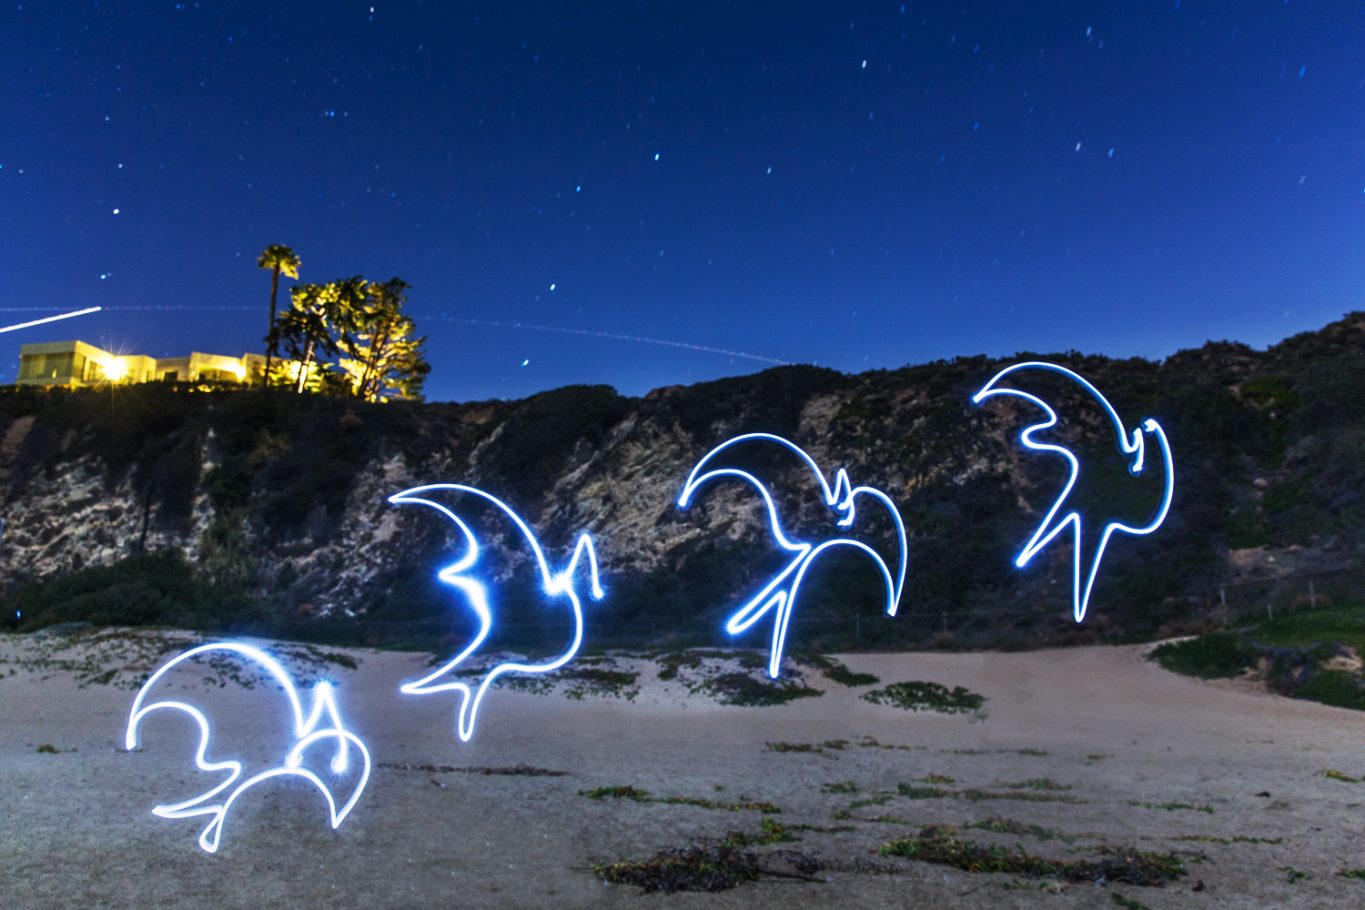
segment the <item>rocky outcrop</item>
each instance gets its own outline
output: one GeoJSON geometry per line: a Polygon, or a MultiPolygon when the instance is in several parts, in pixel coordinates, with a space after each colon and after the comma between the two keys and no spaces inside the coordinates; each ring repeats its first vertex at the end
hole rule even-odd
{"type": "MultiPolygon", "coordinates": [[[[154,386],[68,393],[13,389],[0,393],[1,592],[142,552],[175,549],[206,578],[294,617],[363,617],[371,623],[440,622],[451,600],[432,577],[453,556],[450,530],[433,511],[392,507],[387,496],[420,483],[460,482],[492,490],[522,511],[555,555],[565,554],[580,530],[596,534],[611,595],[596,614],[602,627],[629,636],[683,635],[709,626],[776,563],[756,497],[740,485],[717,485],[688,513],[673,504],[692,465],[715,444],[739,432],[762,431],[787,436],[830,471],[845,465],[855,482],[881,487],[899,503],[912,536],[905,621],[879,626],[865,566],[837,560],[813,583],[797,627],[809,637],[838,634],[855,616],[870,645],[891,636],[918,641],[947,630],[959,639],[1055,641],[1069,634],[1069,553],[1060,540],[1045,559],[1021,572],[1009,560],[1050,505],[1066,475],[1063,463],[1022,450],[1015,437],[1034,415],[1019,401],[973,407],[969,396],[1004,363],[968,358],[855,376],[798,366],[627,399],[604,387],[569,387],[515,402],[365,406],[280,392],[191,392],[154,386]]],[[[1365,537],[1365,313],[1261,351],[1217,342],[1158,362],[1059,355],[1104,390],[1130,422],[1158,416],[1170,437],[1179,469],[1176,505],[1160,536],[1114,540],[1096,596],[1094,627],[1116,635],[1141,635],[1244,597],[1248,602],[1311,575],[1317,590],[1357,586],[1365,537]]],[[[830,523],[808,477],[787,469],[776,474],[781,508],[796,528],[815,534],[830,523]]],[[[1057,430],[1061,437],[1098,458],[1112,450],[1112,432],[1077,399],[1057,430]]],[[[1106,508],[1143,510],[1154,489],[1126,483],[1101,471],[1088,493],[1106,508]]],[[[513,585],[525,560],[509,537],[494,537],[492,568],[513,585]]]]}

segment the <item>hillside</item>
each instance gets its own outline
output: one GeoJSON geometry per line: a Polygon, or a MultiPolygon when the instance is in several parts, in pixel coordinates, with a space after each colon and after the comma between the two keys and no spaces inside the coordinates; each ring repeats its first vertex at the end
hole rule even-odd
{"type": "MultiPolygon", "coordinates": [[[[757,496],[738,485],[716,484],[687,512],[673,504],[693,464],[716,444],[743,431],[778,433],[802,445],[830,473],[845,465],[854,482],[882,488],[899,503],[911,537],[906,601],[895,621],[880,616],[875,575],[857,558],[830,557],[809,581],[792,627],[793,647],[1018,646],[1146,638],[1244,612],[1357,599],[1365,584],[1365,312],[1260,351],[1221,341],[1156,362],[1069,354],[1047,356],[1091,378],[1132,426],[1149,415],[1166,427],[1177,465],[1176,498],[1167,525],[1153,538],[1114,538],[1084,627],[1070,621],[1070,550],[1059,541],[1024,571],[1011,562],[1066,478],[1063,461],[1024,452],[1015,437],[1035,416],[1016,401],[973,406],[969,397],[1006,362],[977,357],[854,375],[794,366],[628,399],[605,387],[568,387],[518,401],[370,406],[277,392],[196,391],[151,385],[91,392],[0,391],[0,594],[26,629],[61,620],[185,622],[386,644],[459,634],[451,591],[437,584],[434,572],[454,557],[449,524],[432,510],[389,505],[386,496],[422,483],[459,482],[491,490],[520,509],[558,561],[583,529],[597,537],[609,597],[589,608],[589,643],[724,643],[719,621],[779,565],[757,496]]],[[[1059,435],[1110,468],[1093,473],[1083,495],[1116,516],[1150,508],[1155,487],[1128,479],[1099,414],[1063,407],[1059,435]]],[[[778,504],[797,530],[827,527],[828,518],[807,478],[787,472],[778,504]]],[[[504,570],[498,596],[515,601],[531,579],[515,555],[493,548],[504,570]]],[[[498,627],[507,644],[538,634],[534,622],[498,627]]],[[[758,629],[746,644],[766,643],[758,629]]]]}

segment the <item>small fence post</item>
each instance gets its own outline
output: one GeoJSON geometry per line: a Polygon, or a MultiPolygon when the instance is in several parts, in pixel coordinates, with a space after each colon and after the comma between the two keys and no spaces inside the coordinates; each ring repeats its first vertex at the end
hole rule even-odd
{"type": "Polygon", "coordinates": [[[1310,609],[1316,609],[1316,599],[1314,583],[1313,579],[1309,578],[1309,587],[1310,609]]]}

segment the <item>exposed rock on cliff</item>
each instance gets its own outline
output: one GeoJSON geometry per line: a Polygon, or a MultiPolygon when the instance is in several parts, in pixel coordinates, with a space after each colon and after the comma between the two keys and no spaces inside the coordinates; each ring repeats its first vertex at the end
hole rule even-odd
{"type": "MultiPolygon", "coordinates": [[[[148,552],[173,550],[218,594],[252,602],[282,623],[353,620],[375,637],[444,633],[460,620],[456,594],[434,582],[435,570],[455,557],[451,527],[434,511],[389,505],[388,495],[422,483],[457,482],[495,491],[535,525],[553,560],[564,558],[580,530],[596,536],[609,597],[589,610],[595,639],[715,640],[717,621],[783,561],[769,540],[759,499],[743,484],[715,484],[685,513],[673,505],[690,468],[714,445],[740,432],[781,434],[802,446],[830,473],[844,465],[855,482],[882,488],[899,503],[911,536],[909,578],[901,618],[879,616],[876,577],[859,557],[831,557],[810,580],[792,630],[800,644],[1023,643],[1152,634],[1160,627],[1312,590],[1341,598],[1360,591],[1365,517],[1365,314],[1354,315],[1261,352],[1224,341],[1177,354],[1162,363],[1069,355],[1051,357],[1088,377],[1109,396],[1131,428],[1149,415],[1160,420],[1171,440],[1179,475],[1169,524],[1151,538],[1112,541],[1084,631],[1070,622],[1070,547],[1060,539],[1024,571],[1011,562],[1066,480],[1065,462],[1021,449],[1016,436],[1038,413],[1017,399],[972,406],[971,395],[1006,362],[971,358],[851,376],[812,367],[789,367],[630,399],[603,387],[566,387],[518,402],[366,406],[281,392],[189,392],[150,385],[96,392],[0,391],[1,593],[148,552]]],[[[1159,479],[1128,477],[1102,413],[1059,384],[1059,436],[1091,463],[1080,491],[1103,513],[1143,517],[1159,495],[1159,479]]],[[[832,525],[809,476],[758,455],[754,470],[773,472],[780,509],[794,528],[817,536],[832,525]]],[[[525,597],[532,581],[512,536],[496,537],[488,559],[503,598],[525,597]]]]}

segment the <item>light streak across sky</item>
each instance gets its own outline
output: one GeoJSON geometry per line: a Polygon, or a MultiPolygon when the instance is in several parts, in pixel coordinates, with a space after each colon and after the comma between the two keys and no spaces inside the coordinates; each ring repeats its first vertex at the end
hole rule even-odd
{"type": "Polygon", "coordinates": [[[743,359],[775,365],[791,365],[792,362],[763,355],[679,341],[618,333],[540,324],[441,316],[436,318],[443,321],[468,325],[564,334],[670,347],[743,359]]]}
{"type": "MultiPolygon", "coordinates": [[[[101,310],[100,306],[95,306],[79,310],[67,312],[52,316],[45,317],[17,324],[0,327],[0,333],[6,333],[62,320],[90,314],[101,310]]],[[[5,310],[10,312],[23,310],[5,310]]]]}
{"type": "MultiPolygon", "coordinates": [[[[765,355],[690,342],[579,328],[513,321],[490,320],[439,315],[441,316],[420,316],[416,318],[466,325],[570,335],[661,346],[746,360],[773,365],[792,365],[793,362],[765,355]]],[[[105,308],[107,312],[131,311],[256,311],[257,307],[233,306],[190,306],[170,305],[160,306],[138,305],[105,308]]]]}

